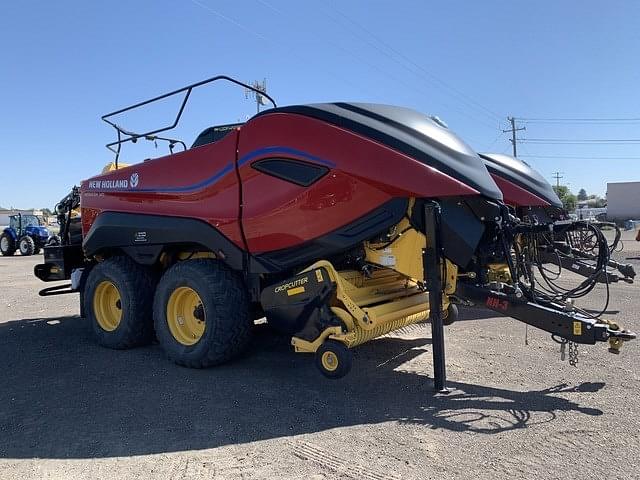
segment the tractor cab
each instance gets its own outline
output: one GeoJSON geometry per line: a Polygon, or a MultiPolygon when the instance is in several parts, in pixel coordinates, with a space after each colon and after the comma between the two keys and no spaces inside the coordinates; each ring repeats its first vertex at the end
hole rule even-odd
{"type": "Polygon", "coordinates": [[[47,229],[43,226],[41,221],[38,216],[29,214],[26,215],[20,214],[10,216],[10,227],[16,230],[19,235],[28,231],[32,231],[39,232],[43,230],[46,231],[47,229]]]}

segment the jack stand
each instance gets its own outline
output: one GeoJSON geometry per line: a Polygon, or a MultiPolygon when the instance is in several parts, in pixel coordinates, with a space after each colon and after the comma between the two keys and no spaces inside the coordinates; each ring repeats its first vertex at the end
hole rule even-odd
{"type": "Polygon", "coordinates": [[[426,239],[426,246],[423,252],[423,266],[424,278],[429,294],[429,303],[432,334],[432,340],[434,371],[434,388],[439,393],[448,393],[446,386],[445,347],[444,338],[444,327],[441,309],[442,305],[442,254],[440,238],[440,222],[441,208],[436,202],[425,204],[423,213],[426,239]]]}

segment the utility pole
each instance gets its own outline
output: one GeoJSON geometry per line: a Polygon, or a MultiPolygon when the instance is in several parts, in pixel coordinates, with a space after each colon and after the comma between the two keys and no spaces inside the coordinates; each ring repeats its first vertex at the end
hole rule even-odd
{"type": "Polygon", "coordinates": [[[565,172],[555,172],[553,176],[556,180],[556,187],[559,188],[560,184],[560,179],[564,178],[561,174],[565,172]]]}
{"type": "Polygon", "coordinates": [[[256,102],[257,112],[258,114],[260,111],[260,106],[265,104],[265,98],[258,92],[267,93],[266,81],[266,77],[262,82],[255,81],[250,85],[258,91],[251,90],[245,87],[245,98],[249,98],[253,96],[256,102]]]}
{"type": "Polygon", "coordinates": [[[511,128],[506,130],[501,130],[505,133],[509,132],[513,135],[510,141],[512,143],[513,151],[513,156],[517,158],[517,141],[516,132],[526,130],[526,127],[522,127],[516,128],[516,117],[507,117],[507,120],[511,123],[511,128]]]}

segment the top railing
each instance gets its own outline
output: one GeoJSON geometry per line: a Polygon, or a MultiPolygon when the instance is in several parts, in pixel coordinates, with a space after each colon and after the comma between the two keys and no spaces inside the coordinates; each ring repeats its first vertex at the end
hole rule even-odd
{"type": "Polygon", "coordinates": [[[158,140],[168,141],[171,152],[175,144],[181,144],[186,150],[186,146],[183,141],[157,136],[157,134],[163,132],[173,129],[177,126],[184,111],[185,107],[193,89],[221,80],[227,81],[255,92],[266,98],[277,108],[275,101],[265,92],[258,89],[254,86],[245,83],[225,75],[218,75],[153,98],[106,114],[101,117],[102,120],[117,130],[117,140],[106,145],[107,148],[115,154],[115,164],[117,169],[122,144],[129,142],[135,143],[139,139],[144,139],[153,141],[158,140]],[[128,111],[183,93],[184,97],[174,120],[172,124],[142,133],[131,132],[125,129],[114,122],[110,118],[128,111]]]}

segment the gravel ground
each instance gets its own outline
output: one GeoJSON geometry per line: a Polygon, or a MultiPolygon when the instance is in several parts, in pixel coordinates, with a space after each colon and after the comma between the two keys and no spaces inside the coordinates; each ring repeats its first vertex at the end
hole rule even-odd
{"type": "MultiPolygon", "coordinates": [[[[0,275],[4,284],[0,304],[0,479],[58,478],[231,479],[301,478],[388,479],[474,478],[479,479],[525,478],[564,479],[640,478],[640,407],[639,342],[628,343],[619,356],[609,354],[604,344],[580,347],[580,362],[577,369],[559,360],[558,346],[540,331],[529,328],[529,346],[524,346],[525,325],[476,310],[463,310],[462,320],[446,329],[450,395],[433,395],[430,325],[416,325],[357,348],[352,374],[340,381],[325,380],[315,369],[311,357],[292,353],[287,341],[265,331],[258,336],[250,355],[231,364],[209,370],[190,370],[168,363],[158,345],[126,351],[109,351],[93,344],[88,326],[77,315],[76,295],[42,298],[36,292],[44,285],[32,276],[32,268],[42,257],[0,257],[0,275]]],[[[638,284],[612,284],[609,317],[640,332],[638,284]]],[[[625,249],[616,258],[633,263],[640,274],[640,245],[632,240],[632,232],[625,232],[625,249]]],[[[589,308],[600,308],[604,298],[602,286],[579,305],[589,308]]]]}

